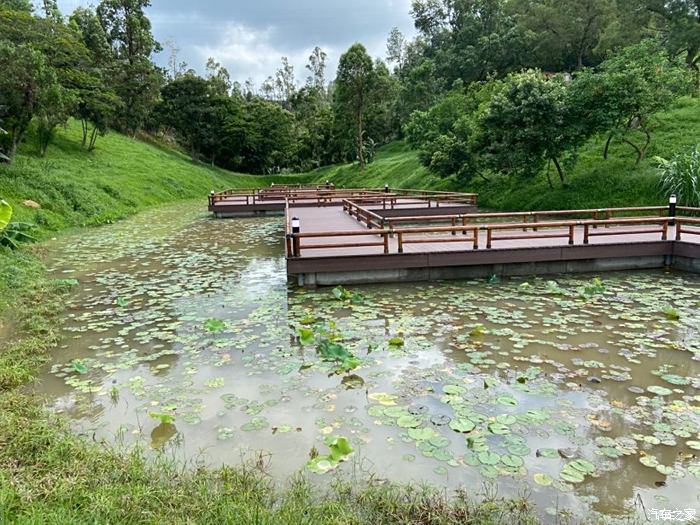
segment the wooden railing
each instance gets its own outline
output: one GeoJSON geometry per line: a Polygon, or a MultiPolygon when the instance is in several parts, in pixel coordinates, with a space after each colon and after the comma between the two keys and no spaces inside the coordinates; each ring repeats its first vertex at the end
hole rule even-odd
{"type": "Polygon", "coordinates": [[[400,224],[419,223],[447,223],[453,226],[466,225],[499,219],[510,219],[522,221],[521,228],[525,231],[532,229],[536,230],[542,222],[542,218],[551,217],[588,218],[592,220],[609,220],[620,214],[635,214],[649,212],[656,212],[660,216],[668,214],[668,207],[639,207],[635,208],[615,208],[541,211],[535,212],[509,212],[435,215],[427,216],[407,216],[386,218],[385,225],[392,229],[400,224]]]}
{"type": "Polygon", "coordinates": [[[428,198],[436,200],[440,199],[444,200],[448,200],[451,198],[456,198],[460,200],[456,202],[464,202],[476,205],[478,198],[478,194],[470,193],[465,193],[442,191],[406,189],[390,188],[389,191],[404,197],[412,196],[418,198],[428,198]]]}
{"type": "MultiPolygon", "coordinates": [[[[700,228],[700,218],[692,217],[684,217],[680,218],[676,218],[676,240],[680,241],[684,235],[700,235],[700,229],[693,229],[696,228],[700,228]]],[[[695,209],[700,213],[700,208],[695,209]]]]}
{"type": "MultiPolygon", "coordinates": [[[[587,246],[595,236],[626,236],[655,233],[660,235],[661,240],[668,240],[669,226],[673,218],[637,217],[602,220],[583,220],[553,221],[538,223],[538,228],[524,231],[521,223],[472,224],[465,226],[438,226],[413,228],[360,230],[333,232],[305,232],[294,234],[287,231],[287,254],[298,258],[305,250],[359,248],[368,247],[383,247],[383,254],[390,254],[393,244],[390,239],[396,238],[396,253],[403,253],[406,244],[455,243],[463,243],[475,250],[480,249],[481,238],[485,237],[486,249],[491,249],[497,242],[519,240],[566,239],[569,246],[576,243],[576,231],[582,231],[582,243],[587,246]],[[378,239],[359,242],[330,242],[339,238],[360,237],[377,237],[378,239]],[[305,244],[303,240],[323,238],[329,241],[318,244],[305,244]],[[647,228],[624,228],[630,226],[650,226],[647,228]]],[[[676,218],[677,225],[700,225],[700,218],[676,218]]],[[[700,230],[694,231],[684,230],[684,233],[700,234],[700,230]]]]}
{"type": "Polygon", "coordinates": [[[469,204],[475,204],[477,196],[472,194],[449,192],[434,192],[418,190],[401,190],[393,191],[366,189],[337,189],[333,186],[320,185],[314,186],[288,186],[272,186],[255,190],[229,190],[209,195],[209,207],[228,200],[233,205],[238,204],[247,206],[289,199],[291,205],[315,205],[321,207],[331,205],[340,205],[344,199],[352,199],[359,205],[373,205],[388,209],[400,208],[402,204],[413,207],[425,207],[432,208],[454,203],[469,204]]]}

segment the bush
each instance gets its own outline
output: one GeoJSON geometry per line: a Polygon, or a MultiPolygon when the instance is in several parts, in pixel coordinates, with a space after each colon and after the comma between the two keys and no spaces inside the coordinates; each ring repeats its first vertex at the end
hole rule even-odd
{"type": "Polygon", "coordinates": [[[700,143],[689,152],[676,155],[669,160],[664,159],[660,157],[655,157],[660,171],[661,178],[660,182],[661,190],[664,195],[668,195],[675,194],[678,199],[678,203],[682,205],[694,207],[700,207],[700,143]]]}

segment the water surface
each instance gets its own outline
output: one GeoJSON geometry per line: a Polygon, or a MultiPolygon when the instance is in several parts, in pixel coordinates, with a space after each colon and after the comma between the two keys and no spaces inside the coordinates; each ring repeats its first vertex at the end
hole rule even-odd
{"type": "MultiPolygon", "coordinates": [[[[690,274],[647,272],[500,281],[465,281],[308,290],[286,285],[282,218],[260,218],[220,221],[210,219],[196,202],[150,211],[118,225],[74,233],[51,245],[49,263],[55,277],[78,282],[66,304],[62,345],[38,386],[52,408],[73,420],[76,430],[93,439],[128,445],[138,442],[185,459],[217,465],[256,460],[280,483],[301,469],[314,479],[340,475],[358,477],[373,475],[401,482],[411,480],[477,492],[484,482],[497,482],[501,495],[516,495],[527,487],[542,514],[595,512],[617,515],[646,508],[700,509],[700,279],[690,274]],[[306,468],[311,457],[328,454],[325,438],[347,437],[355,453],[328,473],[318,474],[306,468]],[[321,358],[316,349],[329,344],[346,356],[335,361],[321,358]]],[[[310,465],[315,472],[333,466],[317,458],[310,465]]]]}

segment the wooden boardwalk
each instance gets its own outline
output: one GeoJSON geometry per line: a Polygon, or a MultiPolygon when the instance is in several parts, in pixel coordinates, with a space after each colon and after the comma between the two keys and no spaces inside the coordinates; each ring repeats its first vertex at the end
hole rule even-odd
{"type": "Polygon", "coordinates": [[[412,190],[341,190],[325,187],[274,187],[254,192],[226,192],[210,195],[209,209],[218,217],[274,212],[286,215],[286,250],[288,275],[304,286],[480,277],[492,275],[525,275],[570,272],[672,267],[700,273],[700,208],[678,207],[675,213],[663,206],[503,213],[476,213],[476,195],[412,190]]]}
{"type": "MultiPolygon", "coordinates": [[[[304,259],[331,257],[373,255],[385,255],[383,245],[354,247],[341,247],[345,243],[379,243],[378,230],[368,228],[340,208],[315,208],[305,207],[290,210],[290,218],[299,217],[302,233],[308,229],[323,236],[304,239],[299,258],[304,259]],[[353,231],[364,235],[340,238],[335,233],[353,231]],[[339,248],[314,248],[318,246],[327,246],[331,244],[338,244],[339,248]]],[[[483,251],[487,245],[488,231],[479,229],[478,248],[474,248],[472,225],[465,236],[462,231],[450,232],[418,233],[404,237],[411,242],[405,242],[401,253],[435,253],[483,251]]],[[[594,246],[627,243],[635,244],[662,241],[662,223],[658,225],[611,225],[607,227],[591,228],[588,246],[594,246]]],[[[530,227],[531,234],[522,239],[500,239],[506,236],[510,237],[512,232],[493,233],[491,250],[526,248],[559,247],[569,246],[569,228],[547,229],[545,233],[553,237],[539,238],[534,236],[530,227]]],[[[389,254],[399,254],[398,237],[389,235],[389,254]]],[[[574,245],[584,245],[584,228],[574,228],[574,245]]],[[[675,226],[669,226],[666,239],[675,239],[677,230],[675,226]]],[[[687,235],[687,242],[700,243],[700,235],[687,235]]],[[[539,229],[546,228],[546,223],[542,223],[539,229]]]]}
{"type": "MultiPolygon", "coordinates": [[[[408,223],[393,224],[394,219],[382,217],[380,211],[360,210],[350,204],[341,209],[295,208],[287,210],[289,225],[293,217],[299,219],[300,233],[287,232],[287,267],[289,276],[305,286],[486,277],[492,275],[539,275],[569,272],[587,272],[674,267],[688,271],[700,272],[700,219],[692,216],[677,217],[675,221],[668,217],[668,209],[662,207],[606,210],[570,210],[566,212],[548,212],[556,218],[546,221],[547,212],[539,212],[537,217],[529,214],[498,214],[500,221],[488,214],[450,215],[447,208],[439,215],[421,217],[413,216],[408,223]],[[533,216],[537,222],[523,222],[533,216]]],[[[685,214],[698,214],[700,210],[684,209],[685,214]]]]}

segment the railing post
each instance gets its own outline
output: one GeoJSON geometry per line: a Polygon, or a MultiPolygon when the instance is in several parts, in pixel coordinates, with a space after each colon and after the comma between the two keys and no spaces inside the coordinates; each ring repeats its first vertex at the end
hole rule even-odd
{"type": "Polygon", "coordinates": [[[293,237],[293,247],[294,257],[300,257],[301,255],[301,245],[300,238],[292,233],[293,237]]]}
{"type": "Polygon", "coordinates": [[[487,227],[487,249],[491,249],[492,247],[492,239],[493,241],[492,234],[493,232],[491,228],[489,227],[487,227]]]}
{"type": "Polygon", "coordinates": [[[569,228],[569,245],[573,245],[574,243],[575,227],[574,225],[570,225],[569,228]]]}
{"type": "Polygon", "coordinates": [[[669,238],[668,237],[669,221],[667,220],[665,221],[664,221],[662,229],[662,240],[665,241],[669,238]]]}
{"type": "Polygon", "coordinates": [[[480,228],[476,227],[473,230],[474,237],[473,244],[473,249],[478,251],[479,247],[479,229],[480,228]]]}
{"type": "Polygon", "coordinates": [[[398,251],[399,253],[403,253],[403,234],[404,233],[400,232],[398,234],[398,251]]]}
{"type": "Polygon", "coordinates": [[[589,244],[589,224],[585,224],[584,227],[584,244],[589,244]]]}
{"type": "MultiPolygon", "coordinates": [[[[538,222],[538,215],[535,213],[532,214],[533,218],[533,221],[536,225],[538,222]]],[[[538,231],[538,229],[537,227],[533,227],[533,231],[536,232],[538,231]]]]}
{"type": "MultiPolygon", "coordinates": [[[[454,229],[456,226],[456,219],[457,218],[453,217],[451,219],[451,225],[454,229]]],[[[457,231],[455,230],[454,230],[451,232],[453,236],[455,236],[457,235],[457,231]]]]}
{"type": "Polygon", "coordinates": [[[293,252],[292,239],[291,234],[287,234],[286,237],[286,247],[287,257],[293,257],[293,252]]]}
{"type": "Polygon", "coordinates": [[[383,235],[384,247],[384,254],[388,254],[389,252],[389,236],[388,232],[385,231],[382,235],[383,235]]]}
{"type": "Polygon", "coordinates": [[[467,219],[466,217],[462,217],[462,226],[466,228],[463,231],[463,235],[467,236],[466,224],[467,226],[467,219]]]}
{"type": "Polygon", "coordinates": [[[681,241],[682,239],[682,223],[678,222],[676,226],[676,239],[677,241],[681,241]]]}
{"type": "MultiPolygon", "coordinates": [[[[528,224],[528,216],[524,214],[523,219],[524,224],[528,224]]],[[[523,229],[523,232],[527,232],[528,230],[528,229],[526,225],[523,229]]]]}

